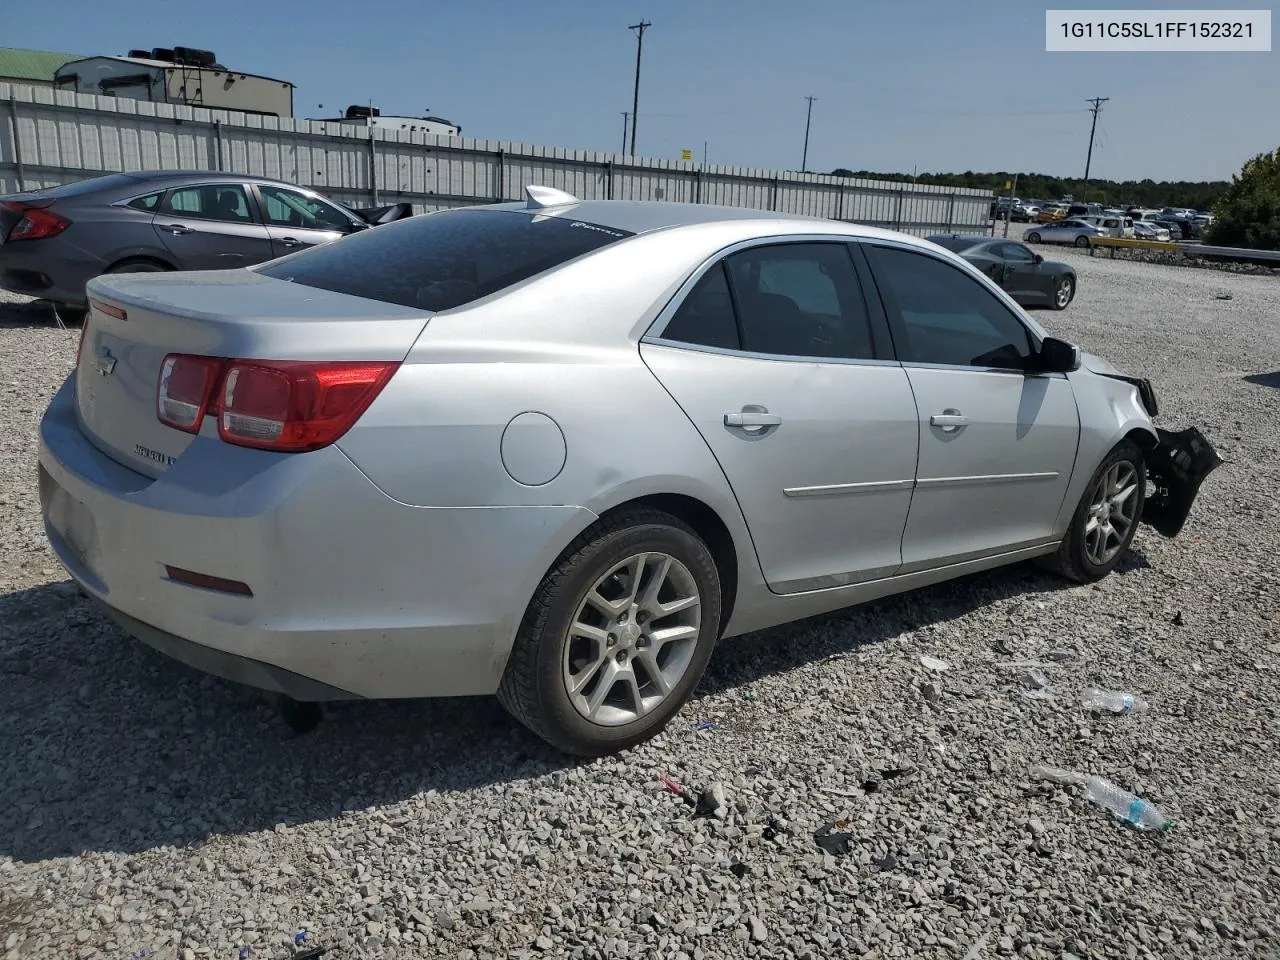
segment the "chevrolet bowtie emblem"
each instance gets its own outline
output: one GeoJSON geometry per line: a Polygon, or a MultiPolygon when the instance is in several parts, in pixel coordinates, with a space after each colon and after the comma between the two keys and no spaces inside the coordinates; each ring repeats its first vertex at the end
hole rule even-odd
{"type": "Polygon", "coordinates": [[[98,351],[98,355],[96,361],[96,368],[99,375],[105,377],[112,374],[116,365],[116,360],[107,348],[103,347],[98,351]]]}

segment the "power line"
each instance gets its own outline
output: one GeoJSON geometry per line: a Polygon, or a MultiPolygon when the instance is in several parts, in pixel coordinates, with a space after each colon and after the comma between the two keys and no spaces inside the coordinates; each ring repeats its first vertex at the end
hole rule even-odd
{"type": "Polygon", "coordinates": [[[806,121],[802,159],[802,168],[801,172],[806,172],[807,168],[807,156],[809,140],[812,110],[813,103],[817,98],[813,96],[806,96],[805,98],[808,102],[806,117],[806,121]]]}
{"type": "Polygon", "coordinates": [[[639,23],[627,27],[631,30],[636,31],[637,43],[635,78],[633,98],[633,107],[631,114],[630,154],[634,156],[636,152],[636,131],[638,124],[638,104],[643,36],[647,28],[653,25],[649,22],[643,20],[639,23]]]}
{"type": "Polygon", "coordinates": [[[1092,104],[1091,111],[1093,115],[1092,119],[1090,136],[1084,176],[1084,182],[1088,184],[1093,148],[1094,138],[1096,131],[1098,115],[1102,108],[1102,104],[1108,101],[1109,97],[1095,97],[1085,101],[1092,104]]]}

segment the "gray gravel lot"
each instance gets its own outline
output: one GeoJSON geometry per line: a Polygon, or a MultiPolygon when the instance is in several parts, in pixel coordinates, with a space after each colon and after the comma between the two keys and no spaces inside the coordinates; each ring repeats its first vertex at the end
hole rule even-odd
{"type": "Polygon", "coordinates": [[[724,644],[696,700],[660,739],[621,758],[572,763],[535,742],[488,700],[338,705],[315,733],[296,738],[250,693],[186,669],[125,638],[78,597],[44,543],[35,484],[35,435],[42,408],[70,367],[77,332],[56,330],[30,308],[0,308],[0,957],[134,957],[144,947],[166,957],[283,957],[300,924],[335,957],[938,957],[1135,958],[1276,956],[1280,939],[1280,765],[1277,761],[1280,581],[1280,279],[1084,258],[1054,250],[1080,269],[1080,296],[1065,313],[1037,313],[1046,328],[1156,382],[1165,425],[1199,424],[1229,462],[1210,478],[1183,536],[1167,542],[1145,528],[1125,569],[1096,587],[1070,587],[1031,567],[1010,568],[724,644]],[[1148,797],[1177,821],[1167,835],[1137,835],[1064,788],[1031,781],[1027,766],[1038,761],[1103,774],[1148,797]],[[1088,684],[1131,689],[1152,703],[1149,714],[1099,720],[1074,705],[1088,684]],[[700,820],[656,779],[661,771],[688,785],[723,782],[729,816],[700,820]],[[1054,699],[1026,699],[1011,661],[1044,660],[1054,699]],[[847,818],[853,852],[832,858],[813,843],[815,829],[847,818]],[[926,653],[952,665],[938,678],[918,663],[926,653]]]}

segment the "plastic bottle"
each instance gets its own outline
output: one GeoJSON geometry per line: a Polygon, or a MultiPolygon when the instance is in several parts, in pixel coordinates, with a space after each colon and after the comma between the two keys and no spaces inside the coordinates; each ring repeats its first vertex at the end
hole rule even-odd
{"type": "Polygon", "coordinates": [[[1115,816],[1141,831],[1166,830],[1173,826],[1173,821],[1168,818],[1152,804],[1106,779],[1096,776],[1089,776],[1085,782],[1084,795],[1090,800],[1108,810],[1115,816]]]}
{"type": "Polygon", "coordinates": [[[1129,714],[1143,712],[1148,709],[1147,703],[1142,699],[1126,692],[1088,688],[1083,695],[1083,705],[1091,710],[1099,712],[1109,712],[1115,714],[1129,714]]]}

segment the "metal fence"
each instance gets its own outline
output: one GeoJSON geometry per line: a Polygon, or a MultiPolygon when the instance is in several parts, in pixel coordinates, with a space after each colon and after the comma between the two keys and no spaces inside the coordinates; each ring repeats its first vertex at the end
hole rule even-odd
{"type": "Polygon", "coordinates": [[[313,121],[285,119],[0,83],[0,194],[35,189],[113,172],[164,169],[219,170],[274,177],[317,189],[356,207],[409,201],[416,211],[522,199],[525,184],[551,185],[583,199],[638,199],[720,204],[811,215],[881,226],[921,235],[937,232],[986,230],[990,222],[991,192],[653,159],[469,138],[450,138],[313,121]]]}

